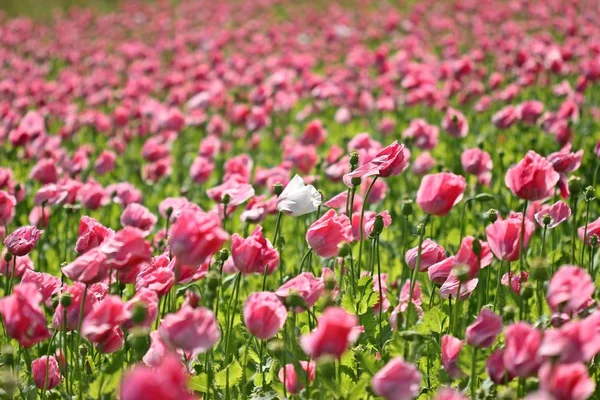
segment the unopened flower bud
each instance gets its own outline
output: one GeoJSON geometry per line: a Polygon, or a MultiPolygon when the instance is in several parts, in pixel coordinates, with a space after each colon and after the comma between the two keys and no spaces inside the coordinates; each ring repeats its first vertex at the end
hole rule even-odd
{"type": "Polygon", "coordinates": [[[352,152],[350,155],[350,161],[351,169],[354,170],[358,164],[359,160],[359,156],[357,152],[352,152]]]}
{"type": "Polygon", "coordinates": [[[451,273],[462,283],[466,283],[469,279],[469,266],[466,264],[457,264],[457,265],[453,267],[451,273]]]}
{"type": "Polygon", "coordinates": [[[207,281],[207,286],[209,290],[216,290],[219,284],[219,278],[218,274],[214,271],[210,271],[207,275],[206,279],[207,281]]]}
{"type": "Polygon", "coordinates": [[[280,183],[275,183],[273,186],[273,191],[276,196],[280,196],[283,191],[283,185],[280,183]]]}
{"type": "Polygon", "coordinates": [[[350,248],[348,244],[346,243],[344,243],[340,248],[338,253],[338,257],[344,258],[347,257],[350,253],[350,248]]]}
{"type": "Polygon", "coordinates": [[[407,216],[409,216],[413,213],[412,200],[408,199],[406,200],[404,200],[402,206],[401,211],[402,215],[407,216]]]}
{"type": "Polygon", "coordinates": [[[584,190],[585,200],[588,202],[593,201],[595,198],[595,191],[594,187],[590,186],[589,186],[584,190]]]}
{"type": "Polygon", "coordinates": [[[225,262],[229,257],[230,253],[229,250],[224,248],[219,251],[217,256],[219,261],[225,262]]]}
{"type": "Polygon", "coordinates": [[[491,209],[487,211],[488,219],[491,223],[495,223],[496,222],[498,218],[498,214],[497,210],[493,209],[491,209]]]}
{"type": "Polygon", "coordinates": [[[12,259],[12,255],[8,252],[7,252],[4,257],[4,259],[8,264],[12,259]]]}
{"type": "Polygon", "coordinates": [[[88,353],[88,349],[86,345],[82,344],[81,344],[78,349],[78,352],[80,356],[85,358],[86,357],[88,353]]]}
{"type": "Polygon", "coordinates": [[[140,324],[145,321],[148,315],[147,309],[147,305],[145,302],[139,301],[134,304],[134,305],[132,309],[132,319],[135,324],[140,324]]]}
{"type": "Polygon", "coordinates": [[[361,182],[362,181],[360,177],[352,177],[351,179],[351,183],[353,187],[355,187],[360,186],[361,182]]]}
{"type": "Polygon", "coordinates": [[[574,194],[578,194],[580,193],[582,189],[582,185],[581,178],[580,178],[576,176],[571,176],[568,181],[569,191],[574,194]]]}
{"type": "Polygon", "coordinates": [[[278,339],[274,339],[269,342],[268,341],[267,347],[268,351],[277,358],[281,358],[282,355],[285,350],[285,346],[282,340],[278,339]]]}
{"type": "Polygon", "coordinates": [[[291,308],[300,308],[305,309],[307,308],[307,304],[304,298],[298,293],[294,291],[291,291],[285,299],[285,303],[286,307],[291,308]]]}
{"type": "Polygon", "coordinates": [[[539,257],[534,259],[531,265],[531,276],[533,280],[538,281],[546,281],[549,277],[549,270],[546,258],[539,257]]]}
{"type": "Polygon", "coordinates": [[[598,245],[599,241],[598,235],[594,234],[590,237],[590,243],[592,247],[596,247],[598,245]]]}
{"type": "Polygon", "coordinates": [[[71,293],[67,292],[65,292],[60,295],[60,305],[61,305],[66,308],[67,307],[69,307],[72,303],[72,297],[71,293]]]}
{"type": "Polygon", "coordinates": [[[506,305],[503,309],[503,313],[502,313],[505,322],[509,322],[513,320],[514,319],[516,314],[516,310],[514,306],[512,305],[506,305]]]}
{"type": "Polygon", "coordinates": [[[373,236],[377,236],[381,234],[383,230],[384,226],[383,218],[381,215],[377,215],[374,222],[373,235],[373,236]]]}
{"type": "Polygon", "coordinates": [[[532,283],[530,282],[523,282],[521,288],[521,295],[522,295],[524,299],[529,299],[533,297],[534,293],[534,288],[532,283]]]}
{"type": "Polygon", "coordinates": [[[481,256],[482,248],[481,243],[479,239],[474,239],[472,243],[472,248],[475,255],[479,257],[481,256]]]}
{"type": "Polygon", "coordinates": [[[551,218],[550,214],[545,214],[543,218],[543,222],[544,226],[546,226],[552,223],[552,216],[551,218]]]}
{"type": "Polygon", "coordinates": [[[228,193],[224,194],[222,198],[222,202],[224,205],[228,205],[229,204],[231,200],[231,197],[228,193]]]}

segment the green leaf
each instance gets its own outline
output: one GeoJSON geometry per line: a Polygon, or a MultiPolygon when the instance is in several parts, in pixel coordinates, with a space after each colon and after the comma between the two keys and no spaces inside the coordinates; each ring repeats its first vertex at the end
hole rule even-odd
{"type": "Polygon", "coordinates": [[[479,201],[480,202],[490,202],[495,200],[496,199],[495,196],[492,195],[487,193],[481,193],[476,196],[475,195],[475,200],[479,201]]]}
{"type": "Polygon", "coordinates": [[[199,375],[193,376],[189,379],[188,384],[188,388],[193,391],[200,392],[207,392],[208,384],[208,377],[206,373],[202,373],[199,375]]]}
{"type": "Polygon", "coordinates": [[[447,330],[448,320],[447,316],[443,313],[439,306],[435,306],[430,309],[424,313],[423,318],[421,323],[417,325],[416,330],[420,333],[427,334],[433,332],[441,334],[447,330]]]}
{"type": "Polygon", "coordinates": [[[366,389],[369,384],[370,378],[368,375],[363,374],[359,380],[349,392],[346,398],[349,400],[359,400],[364,398],[366,389]]]}
{"type": "Polygon", "coordinates": [[[87,391],[87,393],[94,397],[98,396],[100,394],[109,394],[115,391],[119,384],[123,370],[119,370],[107,376],[107,374],[99,374],[96,378],[90,385],[87,391]]]}
{"type": "Polygon", "coordinates": [[[347,291],[343,296],[341,302],[341,307],[347,312],[352,314],[356,314],[355,303],[356,303],[355,298],[351,295],[349,291],[347,291]]]}
{"type": "Polygon", "coordinates": [[[216,386],[220,388],[231,387],[235,386],[240,380],[242,376],[242,368],[236,359],[226,368],[218,372],[215,377],[215,382],[216,386]],[[229,379],[227,383],[227,374],[229,374],[229,379]]]}

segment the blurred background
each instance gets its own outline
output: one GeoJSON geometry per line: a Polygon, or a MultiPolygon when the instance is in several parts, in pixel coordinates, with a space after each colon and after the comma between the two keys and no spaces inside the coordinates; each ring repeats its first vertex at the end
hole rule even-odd
{"type": "Polygon", "coordinates": [[[0,0],[0,11],[3,11],[10,16],[16,16],[23,15],[38,19],[45,19],[51,17],[54,10],[65,11],[72,7],[92,7],[101,11],[107,11],[113,9],[121,0],[0,0]]]}

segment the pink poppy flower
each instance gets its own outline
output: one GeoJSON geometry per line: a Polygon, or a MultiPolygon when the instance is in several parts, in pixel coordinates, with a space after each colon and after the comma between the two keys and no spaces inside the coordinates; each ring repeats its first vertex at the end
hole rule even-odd
{"type": "Polygon", "coordinates": [[[330,355],[339,359],[352,343],[358,338],[359,332],[355,329],[357,325],[357,318],[347,313],[342,309],[338,307],[328,307],[318,319],[317,329],[300,337],[300,344],[305,353],[315,359],[319,358],[324,355],[330,355]]]}
{"type": "Polygon", "coordinates": [[[571,214],[571,209],[565,202],[559,201],[550,206],[542,207],[542,209],[535,214],[535,219],[537,223],[541,226],[545,226],[549,229],[553,229],[560,224],[570,218],[571,214]],[[550,222],[546,225],[545,221],[546,216],[550,216],[550,222]]]}
{"type": "Polygon", "coordinates": [[[245,274],[258,273],[263,274],[266,267],[269,273],[273,273],[279,266],[279,253],[273,246],[269,240],[265,238],[262,232],[262,226],[257,225],[253,232],[246,240],[237,234],[232,235],[231,242],[232,242],[231,251],[233,261],[237,270],[245,274]]]}
{"type": "Polygon", "coordinates": [[[40,237],[44,231],[40,230],[33,226],[24,226],[17,229],[7,236],[4,241],[4,244],[9,252],[14,256],[26,256],[35,246],[40,237]]]}
{"type": "Polygon", "coordinates": [[[326,258],[337,256],[339,251],[339,247],[345,243],[352,241],[352,229],[350,221],[346,215],[337,215],[336,210],[330,210],[311,225],[307,231],[306,236],[306,240],[309,246],[320,256],[326,258]]]}
{"type": "Polygon", "coordinates": [[[501,317],[488,308],[483,308],[475,321],[471,325],[467,327],[465,334],[466,340],[469,345],[476,347],[487,348],[492,346],[497,336],[502,330],[503,326],[501,317]]]}
{"type": "Polygon", "coordinates": [[[163,319],[158,331],[162,339],[166,343],[174,348],[189,352],[195,355],[210,350],[218,341],[221,335],[217,321],[212,311],[204,307],[192,308],[187,306],[182,308],[174,314],[169,314],[163,319]]]}
{"type": "Polygon", "coordinates": [[[2,316],[7,335],[11,338],[17,340],[22,347],[29,348],[36,344],[49,338],[51,334],[46,325],[46,319],[43,311],[40,305],[42,301],[42,295],[40,294],[36,285],[32,283],[23,283],[14,287],[11,295],[3,297],[0,301],[0,313],[2,316]]]}
{"type": "Polygon", "coordinates": [[[31,373],[32,373],[34,382],[37,388],[41,389],[50,390],[59,385],[61,380],[61,376],[58,362],[54,356],[43,356],[37,359],[36,359],[31,362],[31,373]]]}
{"type": "Polygon", "coordinates": [[[214,214],[191,210],[184,210],[171,228],[171,233],[169,241],[170,249],[173,255],[177,257],[180,262],[187,265],[199,266],[208,258],[215,254],[228,239],[229,235],[222,229],[220,218],[214,214]]]}
{"type": "Polygon", "coordinates": [[[260,339],[265,340],[273,338],[279,332],[286,322],[287,316],[287,312],[286,308],[274,292],[254,292],[245,301],[243,310],[244,322],[249,332],[254,336],[260,339]]]}
{"type": "Polygon", "coordinates": [[[517,165],[510,167],[505,176],[505,183],[514,194],[522,199],[531,201],[542,200],[551,196],[559,180],[559,175],[548,160],[531,150],[525,156],[517,165]]]}
{"type": "Polygon", "coordinates": [[[525,252],[527,248],[530,240],[535,230],[534,224],[529,218],[525,218],[523,238],[523,243],[521,244],[521,228],[523,224],[523,217],[522,213],[513,213],[506,219],[504,220],[498,220],[486,228],[486,234],[487,240],[492,251],[498,259],[512,262],[519,259],[521,245],[525,252]]]}
{"type": "Polygon", "coordinates": [[[387,400],[410,400],[415,398],[419,395],[421,388],[421,375],[416,367],[412,364],[406,362],[400,357],[395,357],[373,376],[371,383],[373,390],[375,394],[382,397],[387,400]]]}
{"type": "Polygon", "coordinates": [[[514,376],[523,377],[535,376],[540,366],[541,362],[538,352],[542,338],[541,332],[537,329],[524,322],[518,322],[507,327],[505,331],[505,348],[503,358],[504,364],[508,372],[514,376]]]}
{"type": "Polygon", "coordinates": [[[546,298],[552,311],[556,312],[558,311],[570,314],[579,312],[589,301],[594,293],[595,287],[591,278],[585,270],[576,266],[561,266],[552,277],[548,286],[546,298]]]}
{"type": "Polygon", "coordinates": [[[444,216],[462,199],[466,188],[466,182],[464,177],[450,173],[445,172],[424,176],[418,189],[416,201],[420,208],[425,212],[431,215],[444,216]]]}

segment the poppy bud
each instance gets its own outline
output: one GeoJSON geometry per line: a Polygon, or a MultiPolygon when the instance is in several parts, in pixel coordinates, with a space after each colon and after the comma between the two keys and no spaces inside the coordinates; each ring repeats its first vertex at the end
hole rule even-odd
{"type": "Polygon", "coordinates": [[[547,262],[545,258],[537,258],[533,260],[531,267],[531,276],[533,280],[538,281],[545,281],[549,278],[547,262]]]}
{"type": "MultiPolygon", "coordinates": [[[[455,266],[454,266],[452,270],[452,274],[462,283],[464,283],[469,280],[469,269],[470,271],[469,265],[465,264],[459,264],[455,266]]],[[[474,243],[476,242],[475,240],[474,243]]]]}
{"type": "Polygon", "coordinates": [[[222,202],[224,205],[228,205],[231,199],[230,195],[226,193],[227,194],[224,194],[222,198],[222,202]]]}
{"type": "Polygon", "coordinates": [[[228,249],[221,249],[218,254],[218,260],[224,262],[229,258],[230,253],[228,249]]]}
{"type": "Polygon", "coordinates": [[[354,170],[358,164],[359,160],[359,156],[357,152],[352,152],[350,155],[350,161],[351,169],[354,170]]]}
{"type": "Polygon", "coordinates": [[[350,253],[350,248],[348,244],[343,244],[340,248],[338,253],[338,257],[344,258],[348,256],[350,253]]]}
{"type": "Polygon", "coordinates": [[[360,186],[361,182],[361,178],[359,177],[352,177],[351,179],[351,183],[353,187],[355,187],[360,186]]]}
{"type": "Polygon", "coordinates": [[[135,303],[132,309],[132,319],[135,324],[140,324],[146,320],[147,316],[147,306],[145,302],[141,301],[135,303]]]}
{"type": "Polygon", "coordinates": [[[12,259],[12,255],[8,252],[7,252],[4,257],[4,259],[8,264],[12,259]]]}
{"type": "Polygon", "coordinates": [[[61,305],[65,308],[70,306],[72,303],[72,297],[71,293],[67,292],[65,292],[61,294],[60,299],[60,305],[61,305]]]}
{"type": "Polygon", "coordinates": [[[402,212],[402,215],[406,216],[410,216],[413,212],[412,204],[412,200],[408,199],[403,201],[401,212],[402,212]]]}
{"type": "Polygon", "coordinates": [[[549,225],[552,221],[552,217],[548,214],[545,214],[543,218],[543,222],[544,226],[545,226],[549,225]]]}
{"type": "Polygon", "coordinates": [[[516,312],[516,310],[514,306],[510,305],[506,305],[503,309],[503,313],[504,321],[507,322],[511,321],[515,318],[516,312]]]}
{"type": "Polygon", "coordinates": [[[280,183],[275,183],[273,186],[273,191],[276,196],[280,196],[283,191],[283,185],[280,183]]]}
{"type": "Polygon", "coordinates": [[[594,234],[590,237],[590,243],[592,247],[596,247],[598,244],[599,240],[598,235],[594,234]]]}
{"type": "Polygon", "coordinates": [[[166,213],[167,219],[171,219],[170,218],[173,212],[173,207],[168,207],[168,210],[167,208],[166,213]]]}
{"type": "Polygon", "coordinates": [[[576,194],[580,193],[582,189],[582,185],[581,178],[575,176],[571,176],[568,181],[569,191],[574,194],[576,194]]]}
{"type": "Polygon", "coordinates": [[[482,248],[481,243],[479,239],[474,239],[472,243],[472,248],[475,255],[479,257],[481,256],[482,248]]]}
{"type": "Polygon", "coordinates": [[[377,215],[375,219],[374,226],[372,234],[373,236],[377,236],[381,234],[383,230],[384,226],[383,218],[381,215],[377,215]]]}
{"type": "Polygon", "coordinates": [[[290,309],[298,308],[307,309],[307,304],[305,300],[299,293],[294,291],[290,291],[289,295],[285,297],[285,301],[284,302],[287,308],[290,309]]]}
{"type": "Polygon", "coordinates": [[[210,271],[207,275],[207,287],[211,290],[216,290],[219,284],[219,279],[218,274],[214,271],[210,271]]]}
{"type": "Polygon", "coordinates": [[[488,220],[492,223],[496,222],[498,218],[498,214],[497,210],[493,209],[489,209],[487,213],[488,217],[488,220]]]}
{"type": "Polygon", "coordinates": [[[522,283],[521,293],[524,299],[529,299],[533,297],[534,293],[534,288],[532,283],[530,282],[526,282],[522,283]]]}
{"type": "Polygon", "coordinates": [[[584,190],[585,200],[588,202],[592,201],[595,199],[594,195],[595,191],[594,187],[590,186],[589,186],[584,190]]]}

